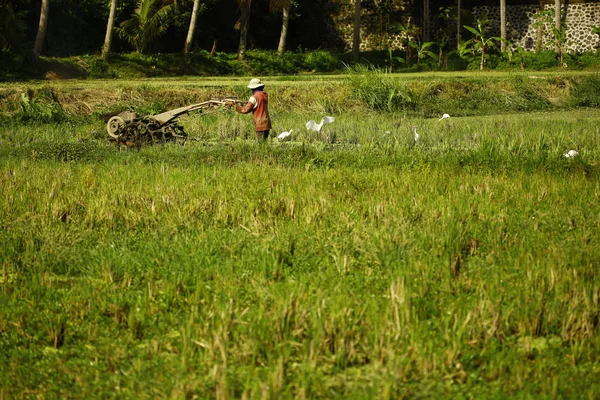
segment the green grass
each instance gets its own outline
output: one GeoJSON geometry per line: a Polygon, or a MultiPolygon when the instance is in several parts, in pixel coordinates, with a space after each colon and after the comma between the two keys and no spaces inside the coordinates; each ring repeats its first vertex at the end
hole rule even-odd
{"type": "MultiPolygon", "coordinates": [[[[312,113],[311,119],[319,118],[324,114],[336,115],[349,113],[384,112],[400,113],[408,117],[439,117],[445,113],[455,116],[475,116],[532,111],[568,110],[574,107],[597,107],[600,102],[600,77],[595,73],[560,73],[531,75],[522,73],[443,73],[426,75],[420,74],[389,74],[377,69],[351,69],[346,75],[320,76],[264,77],[271,100],[271,110],[276,114],[295,110],[299,113],[312,113]]],[[[153,79],[130,81],[103,80],[52,82],[29,82],[21,84],[0,85],[0,122],[9,127],[17,119],[27,123],[50,122],[88,123],[110,112],[132,109],[142,115],[155,114],[214,98],[233,96],[243,99],[248,98],[247,78],[178,78],[161,80],[153,79]]]]}
{"type": "Polygon", "coordinates": [[[307,119],[319,119],[343,93],[333,92],[302,108],[273,107],[274,131],[295,130],[293,142],[259,145],[253,142],[250,117],[228,113],[194,114],[181,119],[192,139],[185,144],[149,147],[122,153],[106,142],[103,123],[92,118],[74,119],[67,123],[12,122],[0,130],[0,385],[0,397],[237,398],[372,398],[424,397],[493,398],[597,398],[600,394],[599,324],[600,208],[600,114],[597,109],[426,119],[412,113],[338,110],[335,123],[325,126],[320,134],[307,133],[303,126],[307,119]],[[572,148],[580,155],[570,160],[561,155],[572,148]],[[415,144],[410,126],[416,126],[421,138],[415,144]]]}

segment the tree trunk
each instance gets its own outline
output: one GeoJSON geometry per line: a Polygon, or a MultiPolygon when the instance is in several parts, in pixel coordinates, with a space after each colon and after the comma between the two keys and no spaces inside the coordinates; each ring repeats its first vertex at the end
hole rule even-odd
{"type": "Polygon", "coordinates": [[[240,6],[242,14],[239,21],[240,34],[240,38],[238,52],[237,56],[238,60],[244,60],[245,58],[249,25],[251,5],[251,0],[240,0],[240,6]]]}
{"type": "MultiPolygon", "coordinates": [[[[542,51],[543,44],[544,30],[544,25],[542,21],[540,19],[539,24],[537,29],[536,46],[535,51],[538,53],[542,51]]],[[[540,0],[539,3],[539,9],[538,13],[540,13],[540,16],[544,11],[544,4],[542,0],[540,0]]]]}
{"type": "Polygon", "coordinates": [[[484,70],[485,66],[485,57],[486,51],[485,47],[482,47],[481,50],[481,55],[480,70],[484,70]]]}
{"type": "Polygon", "coordinates": [[[110,9],[109,16],[105,38],[102,55],[105,59],[108,58],[110,52],[112,40],[112,36],[114,24],[115,12],[116,12],[117,0],[111,0],[111,5],[110,9]]]}
{"type": "Polygon", "coordinates": [[[429,0],[424,0],[423,3],[424,4],[423,11],[423,41],[427,43],[430,39],[430,4],[429,0]]]}
{"type": "Polygon", "coordinates": [[[278,48],[278,54],[283,54],[285,50],[289,23],[289,18],[291,6],[291,2],[288,5],[284,7],[282,11],[283,11],[282,26],[280,37],[278,48]]]}
{"type": "Polygon", "coordinates": [[[213,57],[216,51],[218,40],[217,38],[214,38],[212,47],[210,53],[210,57],[213,57]]]}
{"type": "Polygon", "coordinates": [[[189,27],[187,36],[184,47],[184,54],[188,54],[190,52],[193,41],[194,34],[196,26],[197,17],[200,7],[200,0],[194,0],[194,4],[189,27]]]}
{"type": "Polygon", "coordinates": [[[505,52],[506,50],[507,31],[506,18],[506,0],[500,0],[500,18],[501,42],[501,52],[505,52]]]}
{"type": "Polygon", "coordinates": [[[33,52],[35,57],[37,58],[40,56],[43,45],[45,38],[47,28],[47,24],[49,5],[49,0],[42,0],[40,17],[37,35],[35,41],[33,52]]]}
{"type": "Polygon", "coordinates": [[[461,0],[457,0],[457,12],[456,23],[456,27],[457,33],[456,31],[457,50],[459,50],[462,42],[461,28],[462,30],[461,21],[461,0]]]}
{"type": "MultiPolygon", "coordinates": [[[[555,27],[559,32],[561,28],[561,1],[559,0],[555,0],[555,27]]],[[[557,43],[555,51],[559,54],[559,58],[561,58],[560,63],[561,68],[564,65],[562,59],[562,53],[561,49],[560,44],[557,43]]]]}
{"type": "Polygon", "coordinates": [[[355,13],[354,24],[353,47],[353,57],[355,62],[357,62],[359,58],[360,48],[360,43],[361,41],[360,36],[361,14],[361,0],[355,0],[355,13]]]}
{"type": "Polygon", "coordinates": [[[560,30],[561,28],[561,1],[559,0],[555,0],[555,25],[556,29],[560,30]]]}

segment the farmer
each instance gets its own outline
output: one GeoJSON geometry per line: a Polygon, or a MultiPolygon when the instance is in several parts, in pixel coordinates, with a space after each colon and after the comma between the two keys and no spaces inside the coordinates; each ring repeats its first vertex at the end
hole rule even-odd
{"type": "MultiPolygon", "coordinates": [[[[269,136],[271,125],[268,109],[268,95],[263,91],[264,85],[260,79],[254,78],[249,83],[248,88],[252,90],[252,95],[245,106],[235,105],[235,108],[237,112],[244,114],[253,113],[253,118],[256,131],[256,137],[259,142],[265,142],[269,136]]],[[[231,107],[235,104],[231,103],[230,102],[231,107]]]]}

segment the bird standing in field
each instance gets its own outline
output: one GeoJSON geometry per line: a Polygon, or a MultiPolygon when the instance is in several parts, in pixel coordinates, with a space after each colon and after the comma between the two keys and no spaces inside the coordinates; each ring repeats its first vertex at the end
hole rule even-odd
{"type": "Polygon", "coordinates": [[[449,114],[445,113],[443,115],[438,121],[442,121],[441,120],[450,118],[449,114]]]}
{"type": "Polygon", "coordinates": [[[420,136],[417,132],[417,130],[415,126],[412,126],[412,128],[414,139],[415,144],[417,143],[420,136]]]}
{"type": "Polygon", "coordinates": [[[314,120],[311,120],[306,123],[306,128],[315,132],[320,132],[321,129],[323,125],[328,124],[334,122],[335,118],[330,116],[326,116],[322,118],[321,122],[317,124],[314,120]]]}
{"type": "Polygon", "coordinates": [[[293,131],[293,129],[289,130],[291,131],[287,131],[280,133],[277,137],[277,139],[280,141],[291,140],[291,135],[293,131]]]}

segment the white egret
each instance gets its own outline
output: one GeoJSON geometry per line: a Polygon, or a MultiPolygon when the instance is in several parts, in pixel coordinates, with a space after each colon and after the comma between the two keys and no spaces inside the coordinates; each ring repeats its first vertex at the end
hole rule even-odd
{"type": "Polygon", "coordinates": [[[306,124],[306,128],[315,132],[320,132],[321,129],[324,124],[329,124],[335,121],[335,117],[325,116],[325,117],[324,116],[319,124],[318,124],[313,120],[308,121],[306,124]]]}
{"type": "Polygon", "coordinates": [[[412,126],[413,133],[414,135],[414,140],[416,144],[418,140],[420,135],[417,132],[417,130],[415,126],[412,126]]]}
{"type": "Polygon", "coordinates": [[[563,157],[568,158],[572,158],[578,155],[579,153],[575,150],[571,150],[564,154],[563,153],[563,157]]]}
{"type": "Polygon", "coordinates": [[[291,135],[293,131],[293,129],[289,130],[291,131],[287,131],[280,133],[277,137],[277,139],[280,141],[291,140],[291,135]]]}
{"type": "Polygon", "coordinates": [[[440,121],[444,119],[450,118],[449,114],[445,113],[443,115],[438,121],[440,121]]]}

